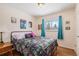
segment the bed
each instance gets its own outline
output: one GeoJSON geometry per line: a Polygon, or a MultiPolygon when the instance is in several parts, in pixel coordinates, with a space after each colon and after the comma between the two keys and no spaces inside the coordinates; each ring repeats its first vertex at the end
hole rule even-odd
{"type": "Polygon", "coordinates": [[[54,53],[57,49],[58,43],[57,45],[57,41],[58,40],[49,38],[37,36],[33,37],[25,37],[26,34],[32,33],[32,31],[15,31],[11,33],[11,41],[13,44],[14,49],[15,48],[17,52],[21,53],[21,55],[28,56],[50,56],[54,54],[54,53]]]}

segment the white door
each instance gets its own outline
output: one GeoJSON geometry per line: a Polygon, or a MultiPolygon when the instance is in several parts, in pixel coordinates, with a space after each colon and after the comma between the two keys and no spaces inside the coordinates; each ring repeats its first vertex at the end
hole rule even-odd
{"type": "Polygon", "coordinates": [[[76,9],[76,52],[79,57],[79,4],[77,4],[76,9]]]}

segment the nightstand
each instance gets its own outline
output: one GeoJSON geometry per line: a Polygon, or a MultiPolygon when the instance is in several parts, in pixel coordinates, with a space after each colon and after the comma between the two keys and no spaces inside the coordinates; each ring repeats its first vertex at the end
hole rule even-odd
{"type": "Polygon", "coordinates": [[[12,56],[13,54],[12,50],[13,51],[12,45],[13,46],[11,43],[7,42],[5,43],[0,43],[0,55],[4,56],[2,55],[8,55],[12,56]]]}

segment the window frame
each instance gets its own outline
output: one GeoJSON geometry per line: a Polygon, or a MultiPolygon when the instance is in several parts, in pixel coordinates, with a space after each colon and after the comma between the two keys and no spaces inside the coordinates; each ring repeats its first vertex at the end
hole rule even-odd
{"type": "Polygon", "coordinates": [[[47,21],[45,21],[45,29],[46,29],[46,31],[52,31],[52,32],[57,32],[58,31],[58,20],[47,20],[47,21]],[[47,26],[49,26],[46,23],[50,23],[50,27],[48,29],[47,26]],[[57,28],[55,28],[53,26],[56,26],[57,28]],[[53,23],[55,23],[54,25],[53,23]],[[56,24],[56,25],[55,25],[56,24]]]}

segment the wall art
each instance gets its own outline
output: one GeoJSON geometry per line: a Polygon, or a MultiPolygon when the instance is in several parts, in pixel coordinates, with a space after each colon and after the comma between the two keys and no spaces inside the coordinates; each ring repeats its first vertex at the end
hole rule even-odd
{"type": "Polygon", "coordinates": [[[26,29],[27,25],[26,21],[27,22],[28,21],[21,19],[20,20],[20,29],[26,29]]]}
{"type": "Polygon", "coordinates": [[[11,23],[16,23],[17,21],[15,17],[11,17],[11,23]]]}
{"type": "Polygon", "coordinates": [[[32,22],[30,20],[28,23],[29,28],[32,28],[32,22]]]}

